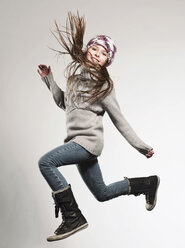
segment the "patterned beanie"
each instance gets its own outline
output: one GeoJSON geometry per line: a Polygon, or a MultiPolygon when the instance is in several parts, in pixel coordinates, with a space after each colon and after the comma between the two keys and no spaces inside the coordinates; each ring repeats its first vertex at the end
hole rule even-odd
{"type": "Polygon", "coordinates": [[[116,50],[117,51],[114,41],[109,37],[105,35],[97,35],[97,36],[93,38],[88,42],[86,47],[87,47],[88,50],[91,46],[95,45],[99,45],[103,47],[104,47],[108,54],[108,59],[105,65],[106,67],[110,65],[112,62],[114,58],[115,54],[116,50]]]}

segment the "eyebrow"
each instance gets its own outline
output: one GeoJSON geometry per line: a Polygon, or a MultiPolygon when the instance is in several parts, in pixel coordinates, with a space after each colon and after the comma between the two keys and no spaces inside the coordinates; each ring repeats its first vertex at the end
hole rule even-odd
{"type": "Polygon", "coordinates": [[[98,48],[98,46],[100,46],[104,49],[103,52],[105,52],[108,56],[108,53],[104,47],[100,45],[97,45],[95,44],[91,47],[96,46],[94,47],[98,48]]]}

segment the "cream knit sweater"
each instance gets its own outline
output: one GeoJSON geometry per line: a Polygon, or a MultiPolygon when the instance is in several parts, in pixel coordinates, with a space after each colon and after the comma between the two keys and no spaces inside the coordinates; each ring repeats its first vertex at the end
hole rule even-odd
{"type": "Polygon", "coordinates": [[[45,82],[47,86],[50,90],[52,94],[56,104],[65,111],[66,116],[66,120],[67,136],[64,140],[64,143],[74,141],[82,146],[91,153],[97,156],[101,154],[104,145],[103,126],[102,120],[106,111],[115,126],[126,140],[136,149],[141,153],[145,155],[153,148],[146,144],[136,135],[136,134],[128,122],[124,117],[120,109],[119,105],[117,101],[114,87],[110,94],[109,94],[92,104],[82,101],[89,96],[86,92],[82,94],[78,91],[83,90],[91,89],[93,86],[93,82],[90,78],[89,74],[82,66],[80,73],[76,75],[70,87],[67,86],[65,92],[60,89],[53,78],[53,74],[51,73],[41,78],[45,82]]]}

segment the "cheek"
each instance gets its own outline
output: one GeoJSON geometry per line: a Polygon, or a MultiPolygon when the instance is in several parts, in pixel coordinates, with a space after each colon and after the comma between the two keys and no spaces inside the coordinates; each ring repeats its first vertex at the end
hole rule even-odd
{"type": "Polygon", "coordinates": [[[104,65],[107,61],[109,59],[107,58],[106,58],[104,57],[102,61],[104,65]]]}
{"type": "Polygon", "coordinates": [[[100,64],[101,66],[105,65],[105,64],[107,60],[106,59],[102,59],[100,64]]]}
{"type": "Polygon", "coordinates": [[[86,57],[89,61],[90,59],[90,54],[91,53],[87,52],[86,57]]]}
{"type": "Polygon", "coordinates": [[[93,50],[89,49],[87,53],[88,57],[92,57],[90,56],[93,55],[93,50]]]}

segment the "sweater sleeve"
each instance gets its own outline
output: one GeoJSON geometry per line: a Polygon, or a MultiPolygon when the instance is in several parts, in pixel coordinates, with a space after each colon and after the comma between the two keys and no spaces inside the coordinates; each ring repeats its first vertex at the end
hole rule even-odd
{"type": "Polygon", "coordinates": [[[141,153],[145,155],[152,149],[152,147],[146,144],[137,136],[135,132],[132,128],[128,122],[124,117],[121,111],[120,107],[116,98],[115,90],[114,87],[110,94],[105,97],[102,101],[102,105],[103,109],[107,112],[110,118],[115,126],[126,140],[136,149],[141,153]]]}
{"type": "Polygon", "coordinates": [[[43,77],[41,77],[42,81],[46,84],[48,88],[51,92],[53,96],[54,100],[58,107],[62,108],[64,111],[66,108],[65,103],[64,98],[65,100],[65,92],[60,89],[56,83],[53,77],[53,75],[54,74],[50,73],[49,74],[43,77]]]}

